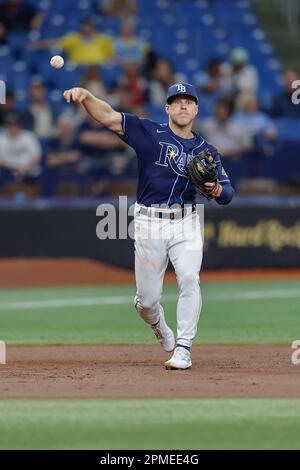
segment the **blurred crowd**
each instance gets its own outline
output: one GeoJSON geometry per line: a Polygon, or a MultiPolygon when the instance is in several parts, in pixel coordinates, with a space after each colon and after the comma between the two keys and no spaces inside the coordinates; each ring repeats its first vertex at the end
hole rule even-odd
{"type": "MultiPolygon", "coordinates": [[[[198,70],[189,77],[183,76],[163,54],[159,55],[137,34],[135,26],[137,13],[135,0],[95,2],[98,15],[119,15],[121,19],[120,33],[116,38],[99,32],[93,18],[84,18],[79,31],[62,37],[27,41],[26,47],[30,52],[59,46],[64,57],[81,67],[82,73],[80,81],[73,85],[85,87],[98,97],[106,100],[117,110],[165,121],[164,108],[167,89],[171,84],[188,79],[197,87],[200,99],[200,113],[194,128],[219,149],[225,161],[232,162],[241,161],[245,155],[254,154],[262,159],[272,156],[278,133],[276,122],[278,118],[300,119],[300,107],[292,104],[293,82],[299,78],[294,70],[286,70],[284,74],[284,90],[272,99],[268,107],[262,106],[258,98],[259,82],[257,70],[250,62],[247,50],[239,47],[232,50],[226,63],[213,56],[204,70],[198,70]],[[118,64],[120,72],[115,81],[108,87],[103,78],[101,67],[110,63],[118,64]]],[[[28,104],[25,109],[18,107],[15,94],[7,82],[6,103],[0,106],[0,195],[50,196],[62,194],[99,196],[109,192],[111,181],[134,176],[136,169],[134,154],[117,136],[90,119],[82,108],[73,104],[65,106],[57,112],[47,97],[47,82],[44,77],[32,75],[28,91],[28,104]]],[[[43,16],[26,2],[19,0],[6,0],[0,6],[0,42],[3,47],[12,32],[37,30],[43,23],[43,16]]],[[[258,163],[253,169],[252,177],[263,176],[261,167],[257,158],[258,163]]]]}

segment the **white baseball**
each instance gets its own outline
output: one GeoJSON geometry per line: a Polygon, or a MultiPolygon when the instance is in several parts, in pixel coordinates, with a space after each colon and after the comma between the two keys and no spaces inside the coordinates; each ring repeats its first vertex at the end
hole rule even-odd
{"type": "Polygon", "coordinates": [[[62,56],[56,55],[51,58],[50,63],[51,66],[58,69],[63,67],[64,63],[64,60],[62,56]]]}

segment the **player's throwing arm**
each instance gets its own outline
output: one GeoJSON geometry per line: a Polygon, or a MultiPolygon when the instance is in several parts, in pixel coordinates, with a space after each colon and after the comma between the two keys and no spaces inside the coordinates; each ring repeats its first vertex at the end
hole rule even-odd
{"type": "Polygon", "coordinates": [[[122,125],[122,118],[121,114],[113,109],[109,104],[102,100],[97,98],[91,93],[87,90],[83,88],[79,87],[74,87],[64,92],[63,95],[67,103],[75,102],[84,106],[89,115],[96,121],[100,123],[109,129],[121,135],[123,134],[122,125]]]}

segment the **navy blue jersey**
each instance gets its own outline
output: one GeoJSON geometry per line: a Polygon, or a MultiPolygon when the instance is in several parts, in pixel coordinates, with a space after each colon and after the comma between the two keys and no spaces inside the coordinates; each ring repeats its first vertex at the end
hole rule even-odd
{"type": "Polygon", "coordinates": [[[180,137],[173,132],[167,124],[160,124],[144,118],[140,118],[133,114],[122,113],[122,126],[124,134],[121,138],[136,151],[138,162],[138,177],[137,202],[146,206],[157,204],[170,206],[174,204],[189,204],[194,203],[196,193],[192,184],[187,176],[185,168],[190,159],[205,148],[210,150],[217,165],[218,177],[223,189],[221,197],[215,199],[221,204],[226,204],[232,199],[233,191],[230,181],[222,165],[219,153],[215,148],[199,135],[195,133],[193,138],[187,139],[180,137]]]}

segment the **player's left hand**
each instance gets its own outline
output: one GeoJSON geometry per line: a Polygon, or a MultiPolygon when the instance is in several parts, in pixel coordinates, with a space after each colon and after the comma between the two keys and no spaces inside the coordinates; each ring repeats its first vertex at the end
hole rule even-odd
{"type": "Polygon", "coordinates": [[[218,197],[220,196],[222,191],[222,187],[220,183],[218,181],[216,182],[207,182],[204,184],[205,186],[213,197],[218,197]]]}

